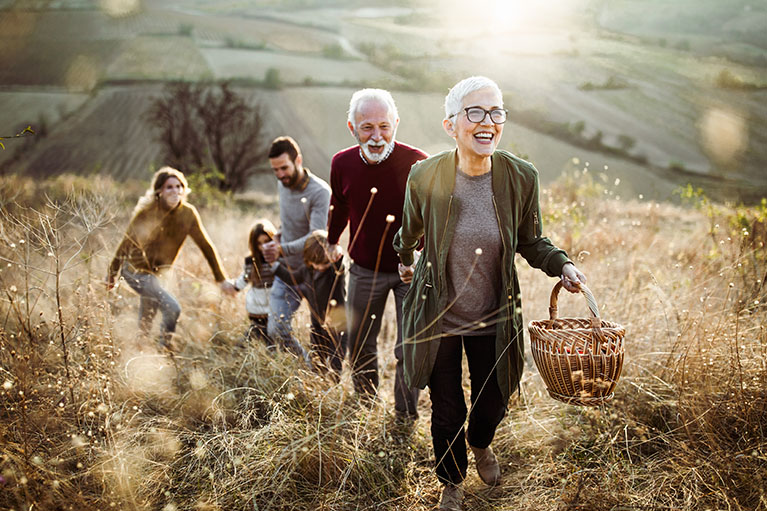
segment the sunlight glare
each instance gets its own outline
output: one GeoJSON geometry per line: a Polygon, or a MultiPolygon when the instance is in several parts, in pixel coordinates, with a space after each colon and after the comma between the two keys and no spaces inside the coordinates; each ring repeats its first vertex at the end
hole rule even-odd
{"type": "Polygon", "coordinates": [[[140,0],[100,0],[101,7],[109,16],[116,17],[122,17],[137,13],[140,9],[140,0]]]}
{"type": "Polygon", "coordinates": [[[723,165],[734,164],[748,145],[748,129],[746,121],[743,116],[733,111],[720,108],[712,108],[706,112],[700,123],[700,128],[704,149],[716,162],[723,165]]]}

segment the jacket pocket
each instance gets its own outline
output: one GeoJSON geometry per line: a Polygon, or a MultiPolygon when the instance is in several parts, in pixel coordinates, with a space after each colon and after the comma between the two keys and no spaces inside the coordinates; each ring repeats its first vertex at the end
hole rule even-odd
{"type": "Polygon", "coordinates": [[[435,329],[437,300],[437,294],[434,284],[432,265],[418,267],[410,288],[403,302],[403,349],[406,381],[409,386],[422,388],[428,383],[430,354],[435,329]]]}

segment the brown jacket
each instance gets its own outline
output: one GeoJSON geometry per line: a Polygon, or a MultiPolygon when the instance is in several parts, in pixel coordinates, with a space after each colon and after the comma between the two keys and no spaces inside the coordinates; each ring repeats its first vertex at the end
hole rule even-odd
{"type": "Polygon", "coordinates": [[[227,280],[219,256],[203,226],[196,208],[190,204],[183,202],[171,211],[166,211],[155,205],[138,213],[133,217],[109,267],[109,281],[114,279],[124,264],[133,271],[156,274],[172,265],[175,260],[186,237],[190,235],[202,252],[209,264],[217,282],[227,280]]]}

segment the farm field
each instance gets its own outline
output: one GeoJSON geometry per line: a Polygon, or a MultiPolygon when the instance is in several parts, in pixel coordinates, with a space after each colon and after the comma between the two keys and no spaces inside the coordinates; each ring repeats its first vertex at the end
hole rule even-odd
{"type": "MultiPolygon", "coordinates": [[[[731,44],[757,44],[759,39],[746,40],[754,27],[742,1],[722,24],[711,21],[712,34],[701,33],[679,8],[668,22],[654,15],[630,32],[623,30],[637,4],[627,1],[609,5],[582,0],[543,18],[532,8],[520,12],[520,21],[495,7],[497,18],[488,28],[494,38],[489,46],[478,35],[475,12],[453,1],[436,10],[429,2],[414,8],[406,5],[389,7],[303,2],[304,8],[278,2],[245,1],[234,4],[168,0],[147,3],[123,16],[111,2],[83,2],[78,10],[17,8],[2,10],[0,39],[11,51],[0,54],[0,84],[6,94],[26,94],[26,87],[59,87],[77,93],[98,89],[106,79],[127,88],[140,81],[236,79],[259,84],[274,69],[283,88],[273,106],[273,132],[295,129],[301,135],[319,170],[336,150],[353,142],[342,124],[325,128],[326,119],[343,118],[347,96],[357,84],[391,87],[402,103],[400,136],[434,153],[450,144],[433,117],[440,114],[442,94],[456,79],[471,74],[485,74],[499,81],[512,112],[523,112],[579,132],[580,145],[529,125],[504,140],[504,146],[527,155],[545,172],[566,168],[572,158],[591,161],[602,160],[611,169],[627,168],[620,181],[645,183],[644,176],[664,176],[659,185],[639,186],[646,192],[693,180],[716,191],[747,187],[751,198],[767,188],[763,164],[767,157],[767,89],[732,90],[715,86],[717,78],[725,71],[749,84],[767,83],[765,68],[704,55],[698,42],[736,29],[745,34],[731,44]],[[691,30],[690,51],[652,39],[677,23],[691,30]],[[647,158],[647,167],[604,151],[601,159],[587,143],[595,136],[604,147],[619,148],[628,155],[647,158]],[[279,121],[297,114],[300,118],[296,126],[279,121]]],[[[98,151],[121,152],[101,143],[83,151],[73,150],[81,169],[118,169],[114,156],[98,151]]],[[[106,108],[94,103],[89,123],[105,123],[100,132],[112,134],[106,108]]],[[[43,168],[53,157],[30,154],[23,159],[43,168]]],[[[144,129],[137,107],[126,118],[137,125],[128,131],[144,129]]],[[[86,131],[63,126],[56,131],[76,138],[86,131]]],[[[54,144],[41,142],[28,150],[36,152],[54,144]]],[[[72,164],[56,163],[48,171],[58,172],[72,164]]],[[[103,95],[96,92],[92,101],[103,101],[103,95]]],[[[762,8],[750,14],[761,20],[762,8]]],[[[138,101],[139,83],[131,101],[138,101]]],[[[727,12],[711,4],[712,12],[727,12]]]]}
{"type": "Polygon", "coordinates": [[[263,80],[269,68],[279,70],[280,79],[288,84],[305,83],[333,84],[369,82],[384,81],[390,84],[396,84],[399,80],[396,76],[378,69],[365,61],[325,59],[314,56],[295,55],[268,51],[259,51],[223,48],[205,48],[201,50],[216,78],[221,79],[246,79],[263,80]]]}
{"type": "Polygon", "coordinates": [[[116,52],[115,57],[105,70],[105,78],[111,80],[162,80],[170,78],[189,81],[204,80],[209,80],[214,77],[205,59],[194,42],[189,37],[173,36],[152,37],[146,36],[139,36],[122,42],[116,52]]]}

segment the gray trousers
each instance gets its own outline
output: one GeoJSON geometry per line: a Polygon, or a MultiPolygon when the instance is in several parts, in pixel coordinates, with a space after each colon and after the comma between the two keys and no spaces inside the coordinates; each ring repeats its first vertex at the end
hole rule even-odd
{"type": "Polygon", "coordinates": [[[161,286],[159,279],[153,274],[138,272],[133,272],[123,266],[121,273],[127,284],[140,295],[139,310],[139,329],[145,335],[150,332],[154,317],[159,309],[162,315],[162,332],[164,340],[175,331],[177,321],[181,311],[181,307],[175,298],[161,286]]]}
{"type": "Polygon", "coordinates": [[[369,396],[375,394],[379,383],[377,353],[377,338],[379,334],[386,301],[390,291],[394,293],[397,322],[397,337],[395,345],[396,370],[394,383],[395,411],[402,415],[417,416],[417,405],[419,389],[408,389],[404,379],[402,340],[402,301],[410,285],[401,281],[398,273],[378,273],[354,264],[350,267],[347,306],[348,340],[355,388],[358,393],[369,396]]]}

